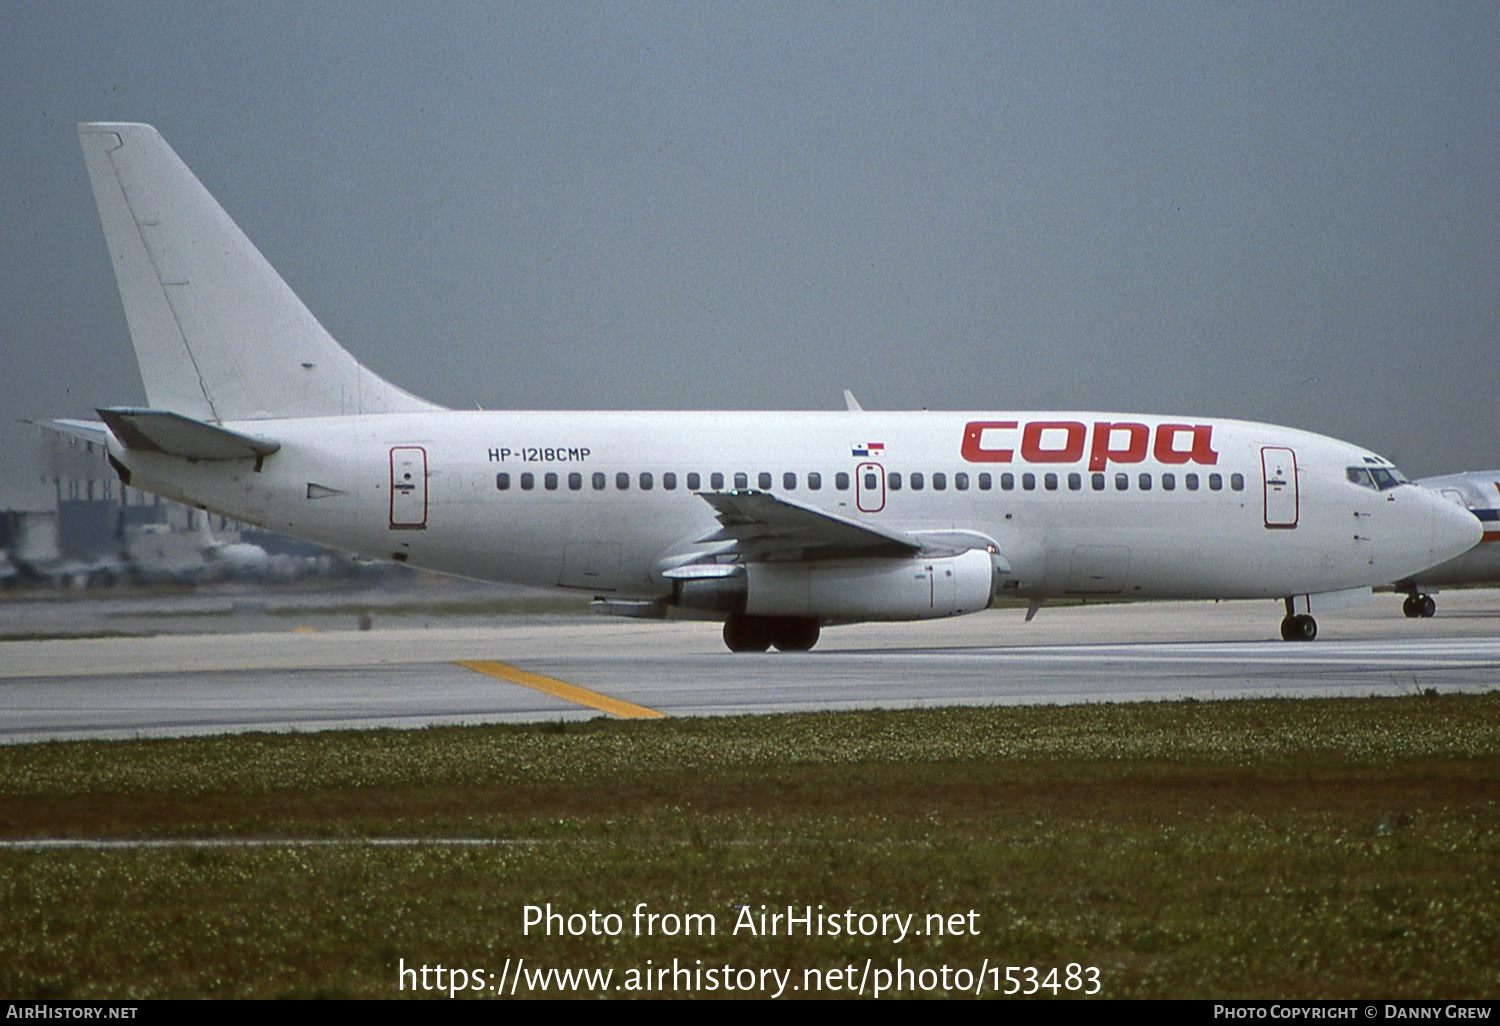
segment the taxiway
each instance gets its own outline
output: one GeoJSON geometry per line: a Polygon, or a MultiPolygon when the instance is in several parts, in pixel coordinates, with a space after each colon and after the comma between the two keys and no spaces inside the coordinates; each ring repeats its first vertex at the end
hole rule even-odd
{"type": "Polygon", "coordinates": [[[604,715],[647,716],[755,714],[816,709],[1390,694],[1489,690],[1500,684],[1500,591],[1446,592],[1435,620],[1407,620],[1389,594],[1321,620],[1323,637],[1310,644],[1274,640],[1278,610],[1269,603],[1186,603],[1046,609],[1029,625],[1015,609],[926,624],[871,624],[829,629],[811,654],[732,654],[724,650],[715,624],[637,622],[587,617],[505,618],[490,626],[425,626],[357,631],[352,623],[295,624],[278,631],[10,641],[0,643],[0,742],[237,732],[552,720],[604,715]]]}

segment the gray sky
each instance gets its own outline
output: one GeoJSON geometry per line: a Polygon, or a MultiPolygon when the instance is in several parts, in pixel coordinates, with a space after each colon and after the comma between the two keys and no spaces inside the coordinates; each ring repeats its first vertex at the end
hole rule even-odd
{"type": "Polygon", "coordinates": [[[840,408],[846,386],[869,408],[1086,408],[1244,417],[1303,427],[1377,448],[1417,475],[1500,466],[1500,4],[1186,4],[202,4],[0,3],[0,507],[41,502],[26,419],[90,416],[93,407],[145,401],[72,124],[86,119],[151,121],[337,338],[377,372],[423,396],[458,408],[840,408]]]}

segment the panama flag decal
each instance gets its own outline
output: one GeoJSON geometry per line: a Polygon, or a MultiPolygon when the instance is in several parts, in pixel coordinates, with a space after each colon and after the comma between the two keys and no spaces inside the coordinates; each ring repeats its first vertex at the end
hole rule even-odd
{"type": "Polygon", "coordinates": [[[885,447],[884,443],[865,443],[863,444],[857,444],[852,447],[851,455],[855,457],[878,457],[883,456],[885,447]]]}

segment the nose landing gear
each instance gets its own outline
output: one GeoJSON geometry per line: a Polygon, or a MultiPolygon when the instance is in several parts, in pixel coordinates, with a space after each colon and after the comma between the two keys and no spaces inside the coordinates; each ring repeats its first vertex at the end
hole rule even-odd
{"type": "Polygon", "coordinates": [[[1435,615],[1436,603],[1430,595],[1413,591],[1408,595],[1403,604],[1402,609],[1405,616],[1409,618],[1430,618],[1435,615]]]}
{"type": "Polygon", "coordinates": [[[1281,638],[1288,641],[1310,641],[1315,639],[1317,635],[1317,625],[1315,620],[1310,614],[1287,615],[1281,623],[1281,638]]]}
{"type": "Polygon", "coordinates": [[[1283,600],[1286,614],[1281,623],[1281,638],[1287,641],[1313,641],[1317,636],[1317,624],[1310,611],[1310,596],[1289,596],[1283,600]]]}

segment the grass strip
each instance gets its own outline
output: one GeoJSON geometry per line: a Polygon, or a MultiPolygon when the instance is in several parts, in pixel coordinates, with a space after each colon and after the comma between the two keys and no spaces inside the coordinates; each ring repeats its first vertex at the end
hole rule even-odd
{"type": "Polygon", "coordinates": [[[933,710],[280,735],[10,746],[0,750],[0,838],[492,838],[529,842],[491,846],[307,846],[0,851],[0,992],[15,997],[396,996],[398,963],[489,968],[519,956],[538,966],[629,969],[681,961],[794,970],[873,962],[878,966],[1097,965],[1105,997],[1500,997],[1500,695],[933,710]],[[977,934],[906,938],[734,935],[738,905],[884,913],[976,913],[977,934]],[[522,907],[549,903],[562,912],[617,912],[628,926],[621,937],[522,934],[522,907]],[[634,936],[629,915],[643,901],[650,912],[713,915],[715,936],[634,936]]]}

